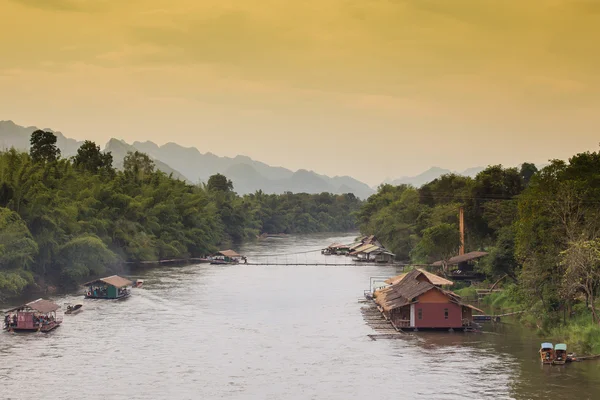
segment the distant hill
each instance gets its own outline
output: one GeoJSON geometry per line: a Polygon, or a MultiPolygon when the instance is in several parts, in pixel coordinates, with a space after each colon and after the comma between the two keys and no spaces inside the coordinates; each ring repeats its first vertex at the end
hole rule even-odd
{"type": "MultiPolygon", "coordinates": [[[[29,151],[30,145],[30,137],[33,132],[39,128],[33,126],[27,127],[20,126],[11,121],[0,121],[0,149],[8,149],[12,147],[20,150],[29,151]]],[[[83,142],[80,142],[73,139],[67,138],[60,132],[47,128],[42,130],[53,132],[57,138],[57,145],[60,149],[63,157],[69,157],[75,155],[78,149],[83,142]]]]}
{"type": "MultiPolygon", "coordinates": [[[[128,144],[124,141],[112,138],[106,145],[104,149],[105,152],[111,152],[113,157],[113,166],[118,169],[123,169],[123,162],[128,152],[141,151],[133,146],[128,144]]],[[[153,160],[157,169],[168,175],[172,174],[175,179],[188,180],[185,176],[160,160],[149,155],[153,160]]]]}
{"type": "Polygon", "coordinates": [[[240,154],[235,157],[220,157],[210,153],[202,153],[197,149],[184,147],[174,143],[169,143],[159,146],[152,142],[134,142],[133,146],[155,158],[163,161],[177,170],[194,182],[206,182],[211,175],[222,173],[232,180],[235,190],[241,194],[252,193],[259,189],[266,193],[300,192],[319,193],[324,191],[334,193],[354,193],[357,197],[365,199],[375,191],[364,183],[350,177],[332,177],[305,170],[294,171],[281,167],[274,167],[240,154]]]}
{"type": "MultiPolygon", "coordinates": [[[[11,121],[0,121],[0,149],[8,149],[13,147],[20,150],[29,151],[30,145],[30,137],[33,132],[39,128],[33,126],[27,127],[20,126],[11,121]]],[[[136,151],[135,148],[122,141],[115,139],[111,139],[105,147],[104,151],[111,151],[113,156],[114,164],[115,168],[122,169],[123,165],[123,160],[128,151],[136,151]]],[[[62,157],[70,157],[76,155],[79,148],[83,142],[68,138],[61,133],[48,128],[42,130],[53,132],[57,137],[57,145],[61,151],[62,157]]],[[[180,179],[187,180],[183,175],[159,160],[153,159],[157,169],[169,174],[173,173],[173,176],[180,179]]]]}
{"type": "MultiPolygon", "coordinates": [[[[403,177],[393,180],[389,179],[383,182],[394,185],[409,184],[416,187],[419,187],[436,179],[444,175],[453,173],[459,175],[471,177],[474,177],[487,167],[479,166],[469,168],[463,171],[451,171],[451,170],[438,167],[433,167],[418,175],[411,177],[403,177]]],[[[537,168],[541,169],[549,164],[536,164],[537,168]]]]}
{"type": "MultiPolygon", "coordinates": [[[[211,175],[222,173],[234,182],[234,189],[240,194],[252,193],[258,190],[268,193],[299,192],[314,193],[327,192],[339,194],[352,193],[360,198],[365,199],[376,191],[366,184],[348,176],[340,176],[331,177],[302,169],[295,172],[282,167],[274,167],[246,156],[240,155],[233,157],[221,157],[209,152],[202,153],[194,147],[188,148],[172,142],[160,146],[150,141],[141,142],[137,141],[132,144],[113,138],[106,145],[103,151],[112,151],[115,168],[122,168],[123,160],[127,152],[137,150],[148,154],[154,161],[158,169],[168,174],[173,173],[174,177],[187,180],[193,183],[206,182],[211,175]]],[[[32,132],[39,128],[33,127],[23,127],[15,124],[11,121],[0,121],[0,148],[14,147],[25,151],[29,151],[29,139],[32,132]]],[[[82,142],[67,138],[62,133],[53,131],[57,136],[58,146],[65,157],[73,156],[82,142]]]]}

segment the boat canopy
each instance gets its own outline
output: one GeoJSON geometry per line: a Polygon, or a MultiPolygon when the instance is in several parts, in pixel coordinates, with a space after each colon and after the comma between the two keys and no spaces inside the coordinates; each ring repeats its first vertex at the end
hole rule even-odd
{"type": "Polygon", "coordinates": [[[117,288],[121,288],[130,286],[134,283],[129,280],[116,275],[113,276],[102,278],[92,281],[83,284],[83,286],[89,286],[93,284],[97,284],[104,283],[117,288]]]}
{"type": "Polygon", "coordinates": [[[544,349],[551,349],[553,348],[553,344],[551,343],[544,342],[546,343],[542,343],[541,348],[544,349]]]}
{"type": "Polygon", "coordinates": [[[241,255],[236,252],[232,250],[222,250],[217,253],[217,255],[221,255],[225,257],[234,258],[238,258],[242,257],[241,255]]]}
{"type": "Polygon", "coordinates": [[[11,309],[6,312],[12,312],[21,310],[32,311],[37,311],[41,313],[48,313],[53,312],[59,309],[60,307],[59,305],[48,300],[40,299],[36,300],[18,307],[11,309]]]}
{"type": "Polygon", "coordinates": [[[555,350],[559,350],[566,351],[567,349],[567,345],[565,344],[558,344],[557,345],[556,344],[554,348],[555,350]]]}

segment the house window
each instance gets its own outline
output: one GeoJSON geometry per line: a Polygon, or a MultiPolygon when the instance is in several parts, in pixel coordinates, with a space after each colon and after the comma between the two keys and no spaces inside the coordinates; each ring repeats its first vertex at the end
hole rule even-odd
{"type": "Polygon", "coordinates": [[[447,307],[445,310],[444,308],[444,318],[447,319],[449,318],[449,311],[447,307]]]}
{"type": "Polygon", "coordinates": [[[422,320],[422,309],[418,309],[418,319],[421,320],[422,320]]]}

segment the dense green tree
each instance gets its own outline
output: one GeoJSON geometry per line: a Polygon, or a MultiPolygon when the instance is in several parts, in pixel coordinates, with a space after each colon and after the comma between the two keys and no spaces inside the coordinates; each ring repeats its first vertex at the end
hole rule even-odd
{"type": "Polygon", "coordinates": [[[37,130],[32,133],[30,143],[31,144],[30,151],[30,155],[33,162],[48,162],[55,161],[59,158],[61,153],[56,144],[57,138],[53,133],[48,131],[37,130]]]}
{"type": "Polygon", "coordinates": [[[413,253],[418,257],[431,262],[439,260],[442,261],[442,267],[445,272],[447,269],[447,261],[452,257],[456,255],[460,246],[460,236],[456,225],[446,223],[442,223],[423,230],[421,239],[414,249],[413,253]]]}
{"type": "Polygon", "coordinates": [[[97,146],[94,142],[86,140],[79,148],[76,155],[73,160],[75,166],[83,169],[95,174],[102,172],[110,174],[114,173],[112,166],[113,158],[111,152],[102,153],[99,146],[97,146]]]}
{"type": "Polygon", "coordinates": [[[220,173],[210,176],[207,183],[207,187],[209,191],[218,192],[229,192],[233,190],[233,184],[231,180],[227,179],[228,178],[220,173]]]}
{"type": "Polygon", "coordinates": [[[534,174],[538,172],[538,168],[532,163],[526,163],[528,162],[521,164],[520,171],[520,176],[522,177],[524,185],[527,186],[529,183],[534,174]]]}
{"type": "Polygon", "coordinates": [[[31,156],[13,149],[0,153],[0,208],[0,239],[0,297],[16,296],[29,286],[53,284],[67,287],[91,276],[118,270],[121,262],[151,261],[204,256],[261,233],[295,233],[350,230],[356,228],[354,213],[360,208],[361,201],[352,195],[300,194],[267,195],[261,192],[241,197],[234,192],[230,181],[222,175],[213,178],[208,186],[192,185],[155,170],[154,163],[146,154],[135,152],[126,155],[122,171],[111,170],[109,157],[102,154],[93,142],[85,142],[73,159],[56,158],[53,162],[33,162],[31,156]]]}
{"type": "Polygon", "coordinates": [[[128,152],[124,159],[123,163],[124,173],[127,178],[132,180],[137,183],[145,182],[151,178],[155,170],[155,165],[151,158],[147,155],[138,151],[133,152],[128,152]]]}

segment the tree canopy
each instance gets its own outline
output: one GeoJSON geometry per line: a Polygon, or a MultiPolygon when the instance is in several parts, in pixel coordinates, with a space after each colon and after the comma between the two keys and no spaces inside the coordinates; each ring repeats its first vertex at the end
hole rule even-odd
{"type": "Polygon", "coordinates": [[[125,157],[122,170],[113,170],[111,155],[102,153],[97,145],[90,141],[84,142],[73,159],[60,158],[60,153],[55,150],[56,137],[50,132],[36,131],[32,137],[32,152],[28,154],[11,149],[0,153],[0,295],[7,297],[18,294],[35,281],[69,286],[92,275],[103,274],[118,267],[123,262],[152,261],[167,259],[206,256],[224,246],[229,246],[264,233],[298,233],[326,231],[344,231],[356,228],[354,213],[360,208],[361,201],[351,194],[293,194],[271,195],[260,192],[242,197],[236,194],[230,180],[219,174],[210,178],[207,185],[193,185],[166,175],[156,169],[151,158],[142,152],[130,152],[125,157]]]}

